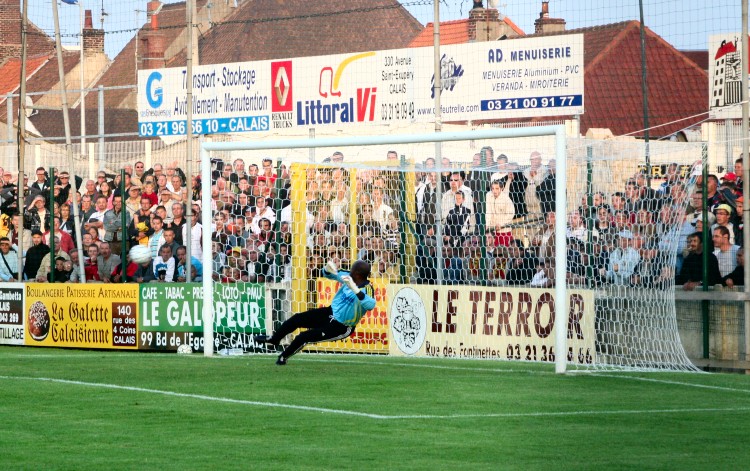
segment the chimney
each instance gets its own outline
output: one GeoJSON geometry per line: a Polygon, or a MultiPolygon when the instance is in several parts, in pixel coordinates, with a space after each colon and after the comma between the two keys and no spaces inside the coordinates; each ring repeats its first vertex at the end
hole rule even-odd
{"type": "Polygon", "coordinates": [[[147,13],[150,20],[150,25],[141,36],[141,46],[139,50],[143,51],[142,62],[142,69],[153,69],[165,67],[165,62],[164,55],[166,47],[166,40],[163,32],[159,28],[158,15],[163,5],[157,0],[148,1],[147,8],[147,13]]]}
{"type": "Polygon", "coordinates": [[[83,32],[83,40],[84,56],[91,56],[104,53],[104,30],[100,29],[93,29],[92,10],[85,10],[85,16],[83,32]]]}
{"type": "Polygon", "coordinates": [[[469,42],[486,41],[496,40],[499,36],[499,14],[498,9],[484,8],[481,0],[474,0],[474,5],[469,14],[468,30],[469,42]]]}
{"type": "Polygon", "coordinates": [[[538,19],[535,22],[535,34],[544,34],[561,32],[565,31],[565,27],[566,23],[564,19],[558,18],[549,18],[549,1],[542,1],[542,9],[538,19]]]}

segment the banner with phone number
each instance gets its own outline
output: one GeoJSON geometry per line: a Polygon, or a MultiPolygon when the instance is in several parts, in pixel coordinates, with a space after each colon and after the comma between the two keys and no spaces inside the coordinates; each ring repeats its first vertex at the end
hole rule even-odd
{"type": "Polygon", "coordinates": [[[0,286],[0,344],[13,345],[24,345],[24,312],[23,305],[24,283],[2,283],[0,286]]]}
{"type": "MultiPolygon", "coordinates": [[[[403,285],[392,285],[388,287],[390,334],[390,354],[395,355],[520,360],[554,362],[558,351],[555,342],[555,294],[553,289],[501,287],[403,285]]],[[[568,290],[568,318],[562,321],[567,323],[567,356],[569,363],[590,364],[595,362],[594,294],[589,290],[568,290]]]]}
{"type": "Polygon", "coordinates": [[[36,346],[90,348],[115,349],[137,349],[137,285],[87,284],[61,284],[27,283],[25,287],[26,301],[26,326],[25,345],[36,346]]]}

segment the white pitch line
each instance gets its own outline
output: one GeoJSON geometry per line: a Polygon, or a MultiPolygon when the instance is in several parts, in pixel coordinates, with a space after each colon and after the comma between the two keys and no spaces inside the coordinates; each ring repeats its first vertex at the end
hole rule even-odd
{"type": "Polygon", "coordinates": [[[451,366],[412,363],[368,361],[340,359],[315,359],[307,357],[296,359],[295,361],[318,362],[351,364],[410,367],[430,369],[465,371],[476,371],[492,373],[511,373],[534,374],[551,374],[554,372],[541,371],[519,370],[471,367],[451,366]]]}
{"type": "Polygon", "coordinates": [[[632,380],[665,384],[691,387],[705,389],[733,392],[750,393],[750,390],[726,387],[722,386],[716,386],[685,382],[670,380],[665,380],[654,378],[646,378],[637,376],[602,374],[594,374],[593,376],[632,380]]]}
{"type": "MultiPolygon", "coordinates": [[[[486,368],[453,366],[434,365],[413,363],[363,361],[340,359],[324,359],[300,358],[299,360],[310,362],[329,362],[371,365],[392,366],[413,367],[417,368],[476,371],[495,373],[515,373],[527,375],[557,375],[557,373],[550,371],[540,371],[486,368]]],[[[617,379],[637,380],[671,385],[675,385],[730,392],[737,392],[750,394],[750,390],[692,383],[641,377],[624,374],[620,375],[599,373],[594,371],[586,372],[586,376],[595,377],[605,377],[617,379]]],[[[579,371],[574,374],[580,374],[579,371]]]]}
{"type": "MultiPolygon", "coordinates": [[[[413,367],[417,368],[476,371],[495,373],[515,373],[529,375],[557,375],[557,373],[550,371],[540,371],[486,368],[453,366],[434,365],[413,363],[363,361],[340,359],[324,359],[300,358],[299,360],[311,362],[328,362],[345,363],[369,365],[394,366],[413,367]]],[[[633,376],[626,374],[619,375],[611,374],[605,374],[594,371],[588,372],[575,372],[575,374],[586,373],[586,376],[595,377],[603,377],[651,382],[671,385],[675,385],[730,392],[737,392],[750,394],[750,390],[726,387],[658,379],[633,376]]]]}
{"type": "Polygon", "coordinates": [[[279,408],[338,415],[345,415],[379,420],[432,419],[459,419],[488,417],[493,418],[525,418],[582,416],[611,415],[667,414],[727,412],[731,413],[750,411],[750,407],[732,408],[703,408],[624,410],[601,410],[553,412],[510,413],[455,414],[439,415],[389,415],[375,414],[346,410],[270,402],[235,399],[185,393],[104,383],[95,383],[80,381],[40,377],[17,377],[0,375],[0,379],[28,381],[38,381],[117,390],[121,390],[208,401],[275,408],[279,408]]]}
{"type": "MultiPolygon", "coordinates": [[[[294,361],[334,363],[365,365],[390,366],[431,369],[463,371],[472,371],[494,373],[505,373],[531,375],[558,375],[552,371],[541,371],[526,370],[456,366],[436,365],[420,363],[389,362],[377,361],[366,361],[349,359],[317,358],[309,356],[296,357],[294,361]]],[[[750,394],[750,390],[692,383],[641,377],[624,374],[609,374],[593,371],[577,371],[570,374],[579,374],[594,377],[604,377],[657,383],[729,392],[735,392],[750,394]]],[[[58,355],[38,354],[19,354],[11,356],[18,358],[23,357],[43,358],[48,357],[56,358],[71,357],[81,358],[83,356],[75,354],[69,355],[62,354],[58,355]]],[[[242,359],[247,360],[264,359],[276,356],[267,354],[256,354],[233,357],[215,357],[219,359],[242,359]]],[[[130,357],[132,352],[122,352],[122,358],[130,357]]],[[[194,358],[203,358],[199,355],[193,355],[194,358]]],[[[152,355],[155,359],[159,355],[152,355]]]]}
{"type": "Polygon", "coordinates": [[[196,399],[210,401],[249,405],[277,408],[282,408],[315,412],[356,416],[378,419],[389,418],[385,416],[352,411],[287,404],[268,402],[243,400],[177,392],[112,384],[102,383],[93,383],[80,381],[51,378],[45,378],[0,376],[0,379],[32,381],[39,381],[93,387],[109,389],[123,390],[177,397],[196,399]]]}

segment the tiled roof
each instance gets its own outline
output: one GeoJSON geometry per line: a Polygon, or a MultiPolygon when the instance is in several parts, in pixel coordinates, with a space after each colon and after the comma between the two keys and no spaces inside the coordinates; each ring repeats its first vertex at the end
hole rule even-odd
{"type": "MultiPolygon", "coordinates": [[[[28,78],[27,83],[27,92],[46,92],[52,89],[60,82],[59,77],[59,72],[56,54],[53,54],[50,60],[43,65],[34,75],[28,78]]],[[[80,55],[79,51],[63,51],[62,55],[64,72],[66,75],[74,69],[78,64],[80,59],[80,55]]],[[[40,97],[40,95],[33,95],[32,99],[35,103],[40,97]]]]}
{"type": "Polygon", "coordinates": [[[237,10],[209,31],[200,42],[201,62],[209,64],[293,57],[297,57],[400,48],[406,47],[423,28],[419,22],[396,0],[352,0],[345,2],[330,0],[311,1],[307,0],[257,0],[241,3],[237,10]]]}
{"type": "MultiPolygon", "coordinates": [[[[570,34],[580,32],[584,34],[585,60],[585,113],[581,117],[581,132],[585,134],[589,127],[608,128],[616,135],[632,133],[642,137],[644,128],[641,83],[642,74],[640,40],[640,25],[636,20],[602,27],[571,30],[570,34]]],[[[708,73],[646,27],[647,73],[649,126],[656,126],[696,115],[690,119],[652,129],[650,136],[665,136],[705,119],[708,105],[708,73]]]]}
{"type": "MultiPolygon", "coordinates": [[[[47,92],[55,88],[59,83],[59,73],[56,53],[47,56],[40,66],[38,66],[33,74],[29,74],[27,80],[27,92],[33,103],[36,103],[43,95],[31,94],[35,92],[47,92]]],[[[66,75],[78,65],[80,56],[78,51],[63,51],[63,67],[66,75]]],[[[13,100],[13,111],[14,121],[17,117],[19,101],[17,98],[13,100]]],[[[16,72],[12,78],[17,83],[20,76],[20,63],[16,68],[16,72]]],[[[27,68],[27,72],[32,61],[42,60],[40,58],[28,59],[27,68]]],[[[5,122],[6,113],[1,113],[0,121],[5,122]]]]}
{"type": "MultiPolygon", "coordinates": [[[[5,101],[4,95],[16,92],[19,87],[20,74],[21,70],[21,60],[17,58],[11,58],[0,67],[0,104],[5,101]]],[[[27,80],[51,58],[47,54],[40,56],[27,58],[26,69],[27,80]]]]}
{"type": "MultiPolygon", "coordinates": [[[[469,42],[469,19],[456,20],[440,22],[440,45],[463,44],[469,42]]],[[[408,47],[421,47],[432,46],[434,43],[434,23],[429,22],[418,36],[413,39],[408,47]]]]}
{"type": "MultiPolygon", "coordinates": [[[[440,22],[440,45],[462,44],[469,42],[469,19],[456,20],[440,22]]],[[[419,35],[412,40],[408,47],[419,47],[432,46],[434,43],[434,23],[430,22],[425,27],[419,35]]],[[[507,17],[501,20],[515,31],[518,36],[525,36],[525,33],[507,17]]]]}

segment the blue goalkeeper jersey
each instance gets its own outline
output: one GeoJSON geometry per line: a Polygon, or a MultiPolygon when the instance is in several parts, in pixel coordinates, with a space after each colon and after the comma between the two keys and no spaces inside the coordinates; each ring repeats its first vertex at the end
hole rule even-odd
{"type": "Polygon", "coordinates": [[[375,308],[376,304],[374,297],[374,290],[372,286],[369,282],[360,287],[362,293],[364,293],[364,299],[360,300],[357,296],[341,279],[342,276],[348,276],[350,272],[341,270],[335,274],[331,274],[323,270],[323,274],[326,278],[338,281],[340,286],[332,302],[331,306],[333,313],[333,318],[342,324],[353,327],[357,325],[366,312],[375,308]]]}

